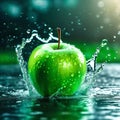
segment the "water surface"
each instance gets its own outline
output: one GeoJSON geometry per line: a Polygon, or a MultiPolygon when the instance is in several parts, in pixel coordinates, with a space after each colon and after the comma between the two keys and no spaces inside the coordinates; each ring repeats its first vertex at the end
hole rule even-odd
{"type": "Polygon", "coordinates": [[[0,65],[0,120],[39,120],[37,119],[44,120],[49,120],[47,119],[54,120],[119,120],[120,118],[120,68],[120,64],[105,64],[103,71],[96,76],[96,80],[92,88],[89,90],[88,95],[79,95],[68,98],[64,98],[54,99],[56,98],[50,99],[44,99],[39,96],[29,95],[29,93],[27,89],[24,81],[22,78],[20,69],[18,65],[0,65]]]}

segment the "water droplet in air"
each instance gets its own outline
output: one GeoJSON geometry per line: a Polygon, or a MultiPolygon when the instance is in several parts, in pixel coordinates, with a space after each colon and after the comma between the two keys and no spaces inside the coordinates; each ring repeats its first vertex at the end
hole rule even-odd
{"type": "Polygon", "coordinates": [[[52,28],[51,27],[47,28],[51,31],[52,31],[52,28]]]}
{"type": "Polygon", "coordinates": [[[16,101],[16,103],[21,103],[23,101],[16,101]]]}
{"type": "Polygon", "coordinates": [[[81,25],[80,21],[79,23],[78,21],[78,25],[81,25]]]}
{"type": "Polygon", "coordinates": [[[71,31],[74,31],[74,28],[72,28],[71,31]]]}
{"type": "Polygon", "coordinates": [[[65,35],[70,36],[70,33],[66,32],[65,35]]]}
{"type": "Polygon", "coordinates": [[[13,36],[13,38],[16,38],[16,36],[13,36]]]}
{"type": "Polygon", "coordinates": [[[103,29],[104,27],[105,26],[100,26],[100,29],[103,29]]]}
{"type": "Polygon", "coordinates": [[[120,35],[120,31],[118,31],[118,35],[120,35]]]}
{"type": "Polygon", "coordinates": [[[100,18],[100,15],[98,14],[97,13],[96,18],[100,18]]]}
{"type": "Polygon", "coordinates": [[[15,28],[15,31],[19,30],[17,29],[19,28],[15,28]]]}
{"type": "Polygon", "coordinates": [[[101,45],[101,47],[103,47],[107,45],[108,40],[107,39],[103,39],[101,45]]]}
{"type": "Polygon", "coordinates": [[[64,27],[63,30],[64,31],[67,29],[64,27]]]}
{"type": "Polygon", "coordinates": [[[44,24],[45,28],[47,25],[48,24],[44,24]]]}
{"type": "Polygon", "coordinates": [[[34,16],[31,16],[32,19],[34,19],[34,16]]]}
{"type": "Polygon", "coordinates": [[[72,24],[75,22],[71,21],[71,25],[72,24]]]}
{"type": "Polygon", "coordinates": [[[113,39],[113,43],[114,42],[117,40],[113,39]]]}
{"type": "Polygon", "coordinates": [[[113,38],[116,38],[116,36],[113,36],[113,38]]]}
{"type": "Polygon", "coordinates": [[[84,28],[82,29],[85,31],[88,29],[84,28]]]}
{"type": "Polygon", "coordinates": [[[6,25],[5,21],[3,24],[4,25],[6,25]]]}
{"type": "Polygon", "coordinates": [[[69,16],[73,14],[69,13],[68,13],[69,16]]]}
{"type": "Polygon", "coordinates": [[[46,34],[47,32],[48,31],[44,30],[43,33],[46,34]]]}
{"type": "Polygon", "coordinates": [[[99,1],[98,3],[98,7],[102,8],[103,6],[104,8],[104,2],[103,1],[99,1]]]}
{"type": "Polygon", "coordinates": [[[78,23],[79,22],[82,20],[78,19],[78,23]]]}
{"type": "Polygon", "coordinates": [[[57,9],[58,13],[60,10],[61,9],[57,9]]]}
{"type": "Polygon", "coordinates": [[[28,35],[29,33],[30,35],[31,30],[29,29],[26,31],[28,35]]]}

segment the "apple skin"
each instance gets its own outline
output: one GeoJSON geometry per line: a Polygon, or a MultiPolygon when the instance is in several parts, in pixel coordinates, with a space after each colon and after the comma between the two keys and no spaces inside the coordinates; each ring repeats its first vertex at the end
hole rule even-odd
{"type": "Polygon", "coordinates": [[[42,45],[41,45],[35,48],[31,54],[28,63],[28,73],[33,85],[39,94],[45,97],[48,97],[52,95],[57,92],[58,92],[58,95],[63,96],[70,96],[72,95],[79,90],[80,86],[84,80],[86,73],[87,68],[86,64],[86,60],[82,52],[78,49],[72,45],[64,43],[61,43],[60,46],[59,50],[58,48],[58,44],[56,43],[50,43],[42,45]]]}

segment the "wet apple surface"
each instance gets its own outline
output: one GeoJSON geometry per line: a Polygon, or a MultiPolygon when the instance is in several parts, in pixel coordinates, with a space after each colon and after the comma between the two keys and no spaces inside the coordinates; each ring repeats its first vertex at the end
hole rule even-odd
{"type": "Polygon", "coordinates": [[[84,80],[86,72],[86,61],[84,56],[81,51],[72,45],[64,43],[61,43],[59,50],[58,48],[58,44],[56,43],[51,43],[47,44],[41,45],[34,49],[29,59],[28,64],[28,72],[33,85],[38,92],[43,96],[50,96],[55,93],[58,92],[59,95],[66,96],[72,95],[77,91],[79,90],[80,86],[84,80]]]}

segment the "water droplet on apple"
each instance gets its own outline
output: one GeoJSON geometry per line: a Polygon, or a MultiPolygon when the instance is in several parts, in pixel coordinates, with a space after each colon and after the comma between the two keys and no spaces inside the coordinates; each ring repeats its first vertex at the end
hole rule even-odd
{"type": "Polygon", "coordinates": [[[114,57],[114,60],[118,59],[116,58],[118,57],[114,57]]]}
{"type": "Polygon", "coordinates": [[[49,58],[49,55],[47,55],[46,58],[49,58]]]}
{"type": "Polygon", "coordinates": [[[48,67],[48,70],[50,70],[50,67],[48,67]]]}
{"type": "Polygon", "coordinates": [[[56,58],[54,57],[56,56],[52,56],[52,59],[56,58]]]}
{"type": "Polygon", "coordinates": [[[81,67],[81,63],[79,66],[81,67]]]}
{"type": "Polygon", "coordinates": [[[77,65],[76,61],[75,63],[74,61],[74,65],[77,65]]]}
{"type": "Polygon", "coordinates": [[[81,76],[82,75],[78,75],[79,79],[81,76]]]}
{"type": "Polygon", "coordinates": [[[74,74],[71,74],[71,77],[74,77],[74,74]]]}
{"type": "Polygon", "coordinates": [[[78,71],[78,75],[79,74],[82,72],[78,71]]]}
{"type": "Polygon", "coordinates": [[[112,56],[110,55],[112,54],[108,54],[108,57],[112,56]]]}
{"type": "Polygon", "coordinates": [[[41,65],[39,60],[38,63],[37,62],[36,67],[40,67],[41,65]]]}

